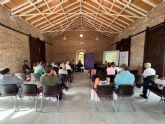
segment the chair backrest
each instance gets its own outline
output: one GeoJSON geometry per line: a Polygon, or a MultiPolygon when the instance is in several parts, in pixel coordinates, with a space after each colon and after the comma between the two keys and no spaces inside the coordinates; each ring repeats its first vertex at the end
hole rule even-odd
{"type": "Polygon", "coordinates": [[[162,96],[165,97],[165,86],[162,91],[162,96]]]}
{"type": "Polygon", "coordinates": [[[17,76],[17,77],[22,79],[25,80],[26,80],[26,78],[25,74],[21,73],[16,73],[15,76],[17,76]]]}
{"type": "Polygon", "coordinates": [[[3,84],[1,85],[0,86],[0,92],[1,96],[12,96],[17,95],[18,91],[17,85],[15,84],[3,84]]]}
{"type": "Polygon", "coordinates": [[[152,76],[147,76],[147,80],[150,81],[155,82],[158,77],[157,75],[150,75],[152,76]]]}
{"type": "Polygon", "coordinates": [[[138,74],[138,70],[130,70],[130,73],[134,74],[132,75],[137,75],[138,74]]]}
{"type": "Polygon", "coordinates": [[[64,82],[66,82],[70,79],[68,79],[68,75],[66,74],[59,74],[59,78],[64,82]]]}
{"type": "Polygon", "coordinates": [[[142,83],[143,81],[143,76],[139,74],[136,74],[135,77],[135,83],[142,83]]]}
{"type": "Polygon", "coordinates": [[[59,85],[55,86],[43,86],[43,92],[44,96],[57,96],[60,90],[59,85]]]}
{"type": "Polygon", "coordinates": [[[113,94],[113,91],[114,87],[110,85],[101,85],[99,86],[98,86],[96,91],[98,95],[101,95],[103,96],[106,95],[104,96],[108,95],[109,95],[109,96],[113,94]]]}
{"type": "Polygon", "coordinates": [[[134,93],[134,86],[132,85],[126,84],[122,84],[124,85],[119,85],[118,89],[119,95],[126,96],[132,96],[134,93]]]}
{"type": "Polygon", "coordinates": [[[37,94],[37,85],[33,84],[24,84],[21,86],[22,90],[22,95],[29,96],[36,96],[37,94]]]}
{"type": "Polygon", "coordinates": [[[41,75],[37,73],[31,73],[31,81],[39,81],[41,75]]]}

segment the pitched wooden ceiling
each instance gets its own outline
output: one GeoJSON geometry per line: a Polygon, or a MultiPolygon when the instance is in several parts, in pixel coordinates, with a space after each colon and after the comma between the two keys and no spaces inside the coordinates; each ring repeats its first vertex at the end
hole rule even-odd
{"type": "MultiPolygon", "coordinates": [[[[1,4],[9,9],[11,13],[11,16],[17,16],[21,17],[37,28],[43,33],[46,33],[55,36],[63,32],[68,31],[74,31],[73,28],[77,26],[81,26],[84,25],[90,28],[94,31],[97,31],[109,37],[112,37],[119,33],[129,25],[137,20],[137,19],[145,17],[148,11],[155,7],[160,3],[165,0],[8,0],[10,1],[4,4],[1,4]]],[[[81,31],[86,31],[84,30],[80,28],[81,31]]]]}

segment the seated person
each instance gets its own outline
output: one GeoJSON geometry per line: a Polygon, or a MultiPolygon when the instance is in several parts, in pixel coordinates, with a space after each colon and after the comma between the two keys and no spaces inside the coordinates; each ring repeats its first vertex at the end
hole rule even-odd
{"type": "Polygon", "coordinates": [[[67,72],[66,67],[64,63],[63,62],[60,66],[59,72],[58,72],[60,79],[61,79],[63,88],[66,88],[64,89],[68,90],[68,88],[67,84],[69,80],[68,74],[68,70],[67,72]]]}
{"type": "Polygon", "coordinates": [[[113,62],[109,64],[108,65],[108,66],[106,70],[107,71],[107,75],[110,79],[110,82],[113,83],[114,83],[114,80],[116,72],[116,68],[114,67],[116,67],[114,62],[113,62]]]}
{"type": "Polygon", "coordinates": [[[16,84],[18,88],[19,87],[22,86],[20,85],[24,83],[24,80],[21,79],[16,76],[11,75],[10,73],[10,69],[9,68],[5,68],[1,70],[0,80],[0,84],[16,84]]]}
{"type": "Polygon", "coordinates": [[[43,62],[39,62],[41,63],[37,65],[34,69],[34,73],[36,73],[40,74],[40,76],[45,72],[44,63],[43,62]]]}
{"type": "Polygon", "coordinates": [[[147,94],[148,88],[147,87],[149,83],[150,83],[152,79],[150,79],[156,75],[156,71],[152,68],[151,67],[151,63],[145,63],[144,65],[145,69],[142,75],[143,77],[144,82],[141,84],[143,87],[142,95],[141,93],[140,96],[146,99],[147,99],[147,94]]]}
{"type": "MultiPolygon", "coordinates": [[[[57,77],[56,73],[53,69],[52,66],[46,66],[45,70],[45,74],[43,74],[40,78],[40,82],[42,86],[58,86],[59,85],[60,86],[61,85],[61,81],[59,77],[57,77]]],[[[61,100],[62,98],[62,93],[61,91],[60,98],[61,100]]]]}
{"type": "Polygon", "coordinates": [[[97,89],[98,85],[109,85],[110,84],[108,79],[107,78],[106,71],[105,70],[101,70],[98,72],[98,76],[95,80],[94,85],[94,89],[97,89]]]}
{"type": "Polygon", "coordinates": [[[83,65],[81,61],[82,60],[79,60],[76,66],[77,66],[78,71],[81,71],[81,67],[83,67],[83,65]]]}
{"type": "Polygon", "coordinates": [[[72,69],[70,65],[70,61],[67,61],[65,65],[66,67],[66,69],[68,73],[69,80],[71,83],[72,79],[72,69]]]}
{"type": "Polygon", "coordinates": [[[23,73],[26,75],[31,73],[31,72],[30,68],[28,64],[28,60],[25,60],[23,66],[22,65],[23,73]]]}
{"type": "Polygon", "coordinates": [[[134,75],[129,72],[129,68],[126,64],[122,64],[120,67],[120,71],[116,76],[114,80],[115,82],[115,89],[116,87],[115,92],[118,92],[118,86],[124,84],[128,84],[133,85],[135,80],[135,79],[134,75]]]}

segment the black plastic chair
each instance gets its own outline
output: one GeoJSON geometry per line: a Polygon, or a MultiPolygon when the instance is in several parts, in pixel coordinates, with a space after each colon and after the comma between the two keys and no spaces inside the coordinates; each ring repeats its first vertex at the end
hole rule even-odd
{"type": "MultiPolygon", "coordinates": [[[[102,97],[110,97],[108,98],[113,97],[113,91],[114,87],[110,85],[99,85],[96,90],[96,93],[99,98],[102,97]]],[[[97,107],[97,112],[99,109],[98,99],[97,97],[96,103],[97,107]]],[[[114,110],[114,99],[112,104],[113,108],[113,112],[114,110]]]]}
{"type": "Polygon", "coordinates": [[[161,102],[162,100],[164,104],[165,102],[165,87],[163,87],[162,92],[161,102]]]}
{"type": "MultiPolygon", "coordinates": [[[[13,97],[15,97],[14,104],[14,108],[16,112],[17,97],[18,89],[16,84],[1,84],[0,87],[0,96],[3,97],[10,97],[8,96],[13,97]]],[[[12,99],[13,101],[13,98],[12,99]]]]}
{"type": "Polygon", "coordinates": [[[149,76],[145,79],[148,83],[148,87],[149,91],[147,97],[147,101],[146,102],[149,100],[150,92],[153,92],[159,96],[162,96],[160,95],[162,94],[159,95],[159,91],[158,93],[156,90],[153,89],[158,89],[157,84],[156,86],[155,82],[158,77],[158,75],[152,75],[150,76],[149,76]]]}
{"type": "Polygon", "coordinates": [[[135,75],[135,84],[137,85],[141,85],[139,84],[143,83],[143,76],[139,74],[135,74],[134,77],[135,75]]]}
{"type": "Polygon", "coordinates": [[[129,97],[132,98],[133,103],[132,101],[132,103],[134,111],[136,111],[135,107],[134,92],[134,86],[132,85],[126,84],[122,84],[124,85],[120,85],[118,86],[118,90],[117,97],[118,95],[117,99],[118,107],[118,112],[120,108],[120,100],[121,96],[123,99],[123,101],[125,97],[129,97]]]}
{"type": "Polygon", "coordinates": [[[19,106],[21,110],[21,103],[24,96],[33,97],[35,98],[35,108],[37,113],[37,106],[38,96],[37,89],[37,85],[33,84],[24,84],[21,86],[22,90],[21,97],[19,105],[19,106]]]}
{"type": "Polygon", "coordinates": [[[60,95],[62,91],[60,87],[59,86],[59,85],[55,86],[43,86],[43,91],[41,99],[41,113],[43,110],[43,98],[46,97],[57,97],[57,107],[59,112],[59,105],[60,95]]]}
{"type": "Polygon", "coordinates": [[[31,73],[31,81],[39,81],[39,80],[41,76],[39,73],[31,73]]]}
{"type": "Polygon", "coordinates": [[[69,76],[66,74],[59,74],[59,78],[61,79],[62,83],[62,84],[64,87],[62,88],[67,88],[65,87],[69,86],[69,76]]]}

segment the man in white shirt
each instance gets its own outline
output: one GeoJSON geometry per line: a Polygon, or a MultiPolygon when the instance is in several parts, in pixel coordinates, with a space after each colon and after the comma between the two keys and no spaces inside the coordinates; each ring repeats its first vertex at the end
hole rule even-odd
{"type": "Polygon", "coordinates": [[[145,63],[144,65],[145,69],[142,75],[144,79],[144,83],[142,84],[143,88],[142,94],[140,94],[140,96],[146,99],[147,99],[147,94],[148,88],[147,87],[150,82],[151,81],[152,81],[156,74],[156,71],[152,68],[151,67],[151,63],[145,63]]]}
{"type": "Polygon", "coordinates": [[[156,75],[156,71],[152,68],[151,67],[151,63],[145,63],[144,65],[146,69],[144,70],[143,74],[142,74],[144,78],[148,77],[149,76],[156,75]]]}

